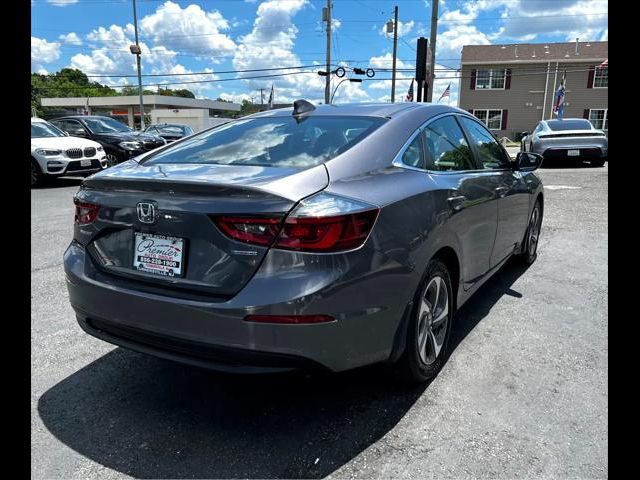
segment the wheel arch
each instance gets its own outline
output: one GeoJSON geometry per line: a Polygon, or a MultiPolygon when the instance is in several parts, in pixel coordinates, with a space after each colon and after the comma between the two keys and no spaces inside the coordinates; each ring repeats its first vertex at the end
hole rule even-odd
{"type": "MultiPolygon", "coordinates": [[[[459,287],[461,280],[461,269],[460,258],[454,247],[450,245],[444,245],[439,247],[424,265],[424,273],[432,259],[436,259],[445,264],[449,273],[452,286],[453,310],[457,309],[459,287]]],[[[406,307],[401,320],[394,337],[393,346],[388,361],[393,362],[397,361],[405,351],[406,345],[406,338],[408,322],[412,312],[413,308],[415,292],[406,307]]],[[[422,284],[422,277],[418,287],[422,284]]]]}

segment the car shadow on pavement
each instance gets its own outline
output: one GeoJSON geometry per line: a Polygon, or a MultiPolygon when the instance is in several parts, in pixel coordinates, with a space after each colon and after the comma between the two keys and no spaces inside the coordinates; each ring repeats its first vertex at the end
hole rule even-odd
{"type": "MultiPolygon", "coordinates": [[[[45,425],[58,440],[88,458],[108,468],[139,478],[321,478],[330,474],[381,438],[399,422],[429,385],[405,385],[394,378],[392,370],[384,366],[376,366],[339,374],[226,375],[190,367],[117,348],[50,388],[39,400],[38,411],[45,425]]],[[[509,288],[526,269],[509,262],[458,313],[450,342],[453,350],[504,294],[519,296],[509,288]]]]}

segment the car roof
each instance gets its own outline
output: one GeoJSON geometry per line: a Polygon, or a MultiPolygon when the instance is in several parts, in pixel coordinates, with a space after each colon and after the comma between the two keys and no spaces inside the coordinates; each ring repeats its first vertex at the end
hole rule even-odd
{"type": "MultiPolygon", "coordinates": [[[[451,107],[443,105],[425,103],[409,102],[401,103],[358,103],[331,105],[323,104],[315,106],[315,109],[308,115],[321,116],[363,116],[382,117],[389,118],[404,112],[420,108],[427,110],[434,114],[449,111],[468,113],[455,107],[451,107]]],[[[293,111],[293,107],[287,107],[257,113],[243,118],[256,118],[276,116],[290,116],[293,111]]]]}

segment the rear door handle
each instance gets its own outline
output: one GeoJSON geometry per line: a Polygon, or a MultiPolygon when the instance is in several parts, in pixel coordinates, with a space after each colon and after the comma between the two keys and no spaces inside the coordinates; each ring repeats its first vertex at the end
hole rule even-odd
{"type": "Polygon", "coordinates": [[[503,197],[506,195],[510,188],[502,186],[500,187],[496,187],[495,190],[497,196],[502,198],[503,197]]]}
{"type": "Polygon", "coordinates": [[[450,197],[447,199],[451,208],[455,211],[458,211],[464,208],[464,202],[466,201],[466,197],[461,195],[462,196],[456,196],[450,197]]]}

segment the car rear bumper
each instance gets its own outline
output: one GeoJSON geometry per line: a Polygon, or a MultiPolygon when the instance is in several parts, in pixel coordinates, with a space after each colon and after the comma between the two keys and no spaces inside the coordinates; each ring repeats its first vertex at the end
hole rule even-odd
{"type": "Polygon", "coordinates": [[[79,244],[73,242],[65,252],[64,263],[69,298],[81,327],[89,334],[114,344],[180,362],[219,370],[243,372],[274,371],[304,368],[323,368],[333,371],[340,371],[386,360],[390,357],[399,325],[411,296],[405,281],[418,281],[411,275],[392,284],[382,275],[366,275],[358,280],[343,278],[344,270],[296,275],[284,271],[282,278],[270,277],[265,284],[254,278],[232,299],[224,301],[196,300],[149,293],[123,286],[116,278],[107,281],[100,277],[91,258],[79,244]],[[333,322],[302,325],[267,324],[244,321],[247,314],[268,315],[300,315],[325,314],[337,319],[333,322]],[[340,280],[347,281],[347,286],[336,288],[340,280]]]}
{"type": "Polygon", "coordinates": [[[541,153],[545,160],[570,160],[572,159],[577,160],[607,158],[607,149],[601,147],[587,146],[583,147],[579,146],[572,147],[556,147],[544,149],[541,153]],[[575,156],[570,156],[568,151],[574,151],[579,150],[579,155],[575,156]]]}

